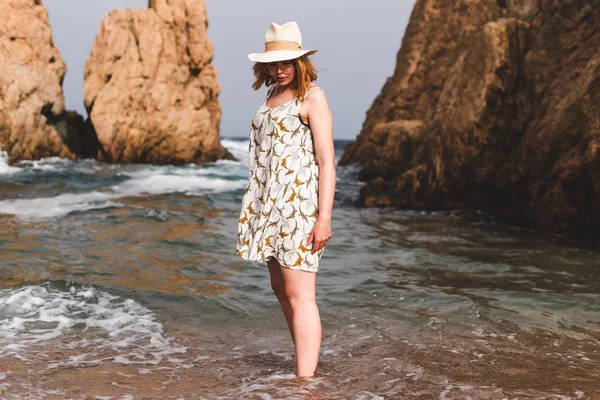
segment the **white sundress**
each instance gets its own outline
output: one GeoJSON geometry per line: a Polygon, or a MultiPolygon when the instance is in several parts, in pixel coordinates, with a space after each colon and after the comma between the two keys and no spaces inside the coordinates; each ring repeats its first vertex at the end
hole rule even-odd
{"type": "Polygon", "coordinates": [[[318,194],[319,168],[316,161],[313,137],[310,127],[302,123],[299,112],[303,103],[302,99],[296,98],[280,106],[272,108],[266,104],[274,90],[273,86],[269,91],[265,100],[254,116],[249,136],[249,181],[243,197],[237,236],[237,253],[245,260],[264,262],[272,257],[278,260],[281,265],[290,269],[317,272],[319,261],[324,251],[324,247],[311,255],[312,244],[307,243],[308,237],[318,217],[318,194]]]}

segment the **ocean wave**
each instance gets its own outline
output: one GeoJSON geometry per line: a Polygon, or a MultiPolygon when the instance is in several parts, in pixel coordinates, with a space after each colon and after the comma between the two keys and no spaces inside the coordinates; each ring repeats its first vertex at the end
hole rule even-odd
{"type": "Polygon", "coordinates": [[[16,173],[20,171],[20,169],[9,165],[8,162],[9,156],[8,158],[8,153],[5,151],[0,151],[0,175],[10,175],[16,173]]]}
{"type": "Polygon", "coordinates": [[[0,290],[0,351],[0,358],[11,357],[24,360],[34,357],[37,351],[50,343],[54,346],[64,346],[65,350],[77,350],[78,356],[49,365],[49,368],[70,363],[83,364],[96,362],[99,356],[112,358],[114,362],[129,364],[157,364],[167,355],[186,352],[188,348],[171,346],[171,339],[164,336],[164,328],[151,311],[133,300],[114,295],[91,287],[70,283],[64,284],[58,283],[47,283],[41,286],[28,286],[17,289],[0,290]],[[71,341],[67,340],[68,333],[78,332],[71,341]]]}
{"type": "Polygon", "coordinates": [[[248,152],[249,144],[248,140],[240,140],[222,139],[221,144],[235,156],[238,160],[247,162],[248,158],[248,152]]]}
{"type": "Polygon", "coordinates": [[[42,219],[62,217],[76,211],[83,211],[122,206],[113,200],[125,197],[134,197],[146,194],[155,195],[171,193],[183,193],[187,195],[197,195],[208,192],[222,192],[243,189],[247,183],[247,180],[231,180],[198,176],[190,176],[186,177],[171,175],[159,174],[155,175],[151,174],[140,174],[144,177],[132,178],[112,187],[112,192],[102,192],[96,191],[81,193],[67,193],[52,197],[41,197],[29,199],[10,199],[0,201],[0,213],[14,215],[23,219],[42,219]]]}
{"type": "Polygon", "coordinates": [[[143,171],[133,174],[134,178],[112,187],[116,195],[123,196],[136,196],[142,194],[161,194],[178,192],[188,194],[198,194],[206,191],[219,192],[230,191],[244,188],[247,183],[240,180],[229,180],[225,179],[191,175],[187,176],[180,176],[176,174],[154,174],[147,171],[143,171]]]}
{"type": "Polygon", "coordinates": [[[5,214],[14,215],[25,219],[48,218],[54,218],[63,216],[72,212],[106,208],[114,206],[118,204],[109,200],[119,197],[112,194],[95,191],[81,194],[68,193],[52,197],[44,197],[29,199],[13,199],[0,201],[0,213],[5,214]]]}
{"type": "MultiPolygon", "coordinates": [[[[103,178],[94,181],[95,185],[89,184],[96,190],[73,193],[64,193],[50,197],[21,198],[0,200],[0,214],[14,215],[22,219],[48,219],[59,218],[74,212],[78,212],[124,206],[116,200],[120,198],[177,193],[193,196],[208,193],[230,192],[242,189],[247,185],[247,159],[248,140],[223,139],[222,143],[238,160],[222,160],[201,165],[189,164],[181,166],[165,165],[142,165],[138,164],[120,165],[109,165],[93,160],[67,160],[54,157],[35,161],[24,161],[9,167],[6,153],[0,154],[0,174],[7,175],[8,182],[14,179],[22,181],[23,174],[35,174],[25,180],[41,178],[61,183],[68,179],[73,179],[73,173],[95,174],[103,178]],[[115,178],[120,181],[114,185],[115,178]]],[[[82,178],[76,178],[80,183],[82,178]]]]}
{"type": "Polygon", "coordinates": [[[64,172],[86,174],[93,174],[98,172],[101,168],[105,168],[103,163],[97,161],[92,159],[79,160],[75,161],[69,159],[65,159],[57,157],[49,157],[38,160],[23,160],[13,165],[8,165],[8,154],[4,151],[0,151],[0,176],[4,175],[27,174],[51,173],[64,172]]]}
{"type": "MultiPolygon", "coordinates": [[[[114,176],[124,180],[115,185],[101,187],[96,190],[78,193],[65,193],[51,197],[24,198],[0,200],[0,213],[14,215],[22,219],[45,219],[59,218],[74,212],[123,206],[116,199],[127,197],[135,197],[145,195],[157,195],[175,193],[182,193],[186,195],[198,195],[206,193],[216,193],[234,191],[242,189],[247,185],[247,168],[237,162],[229,164],[212,163],[204,165],[169,166],[137,165],[120,166],[121,170],[115,174],[112,168],[102,171],[97,174],[107,174],[106,182],[111,182],[110,176],[114,176]]],[[[59,181],[69,178],[60,176],[59,181]]],[[[71,163],[79,162],[67,161],[71,163]]]]}

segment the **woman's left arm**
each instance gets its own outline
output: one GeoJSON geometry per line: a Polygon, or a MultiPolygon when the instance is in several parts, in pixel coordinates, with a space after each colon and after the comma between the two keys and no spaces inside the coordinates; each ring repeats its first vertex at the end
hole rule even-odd
{"type": "Polygon", "coordinates": [[[308,243],[313,243],[312,250],[312,254],[324,247],[331,236],[331,217],[335,191],[336,181],[335,156],[333,138],[333,119],[325,93],[321,89],[314,88],[306,99],[307,103],[308,122],[313,134],[317,163],[319,167],[319,184],[318,188],[319,192],[318,218],[308,238],[308,243]]]}

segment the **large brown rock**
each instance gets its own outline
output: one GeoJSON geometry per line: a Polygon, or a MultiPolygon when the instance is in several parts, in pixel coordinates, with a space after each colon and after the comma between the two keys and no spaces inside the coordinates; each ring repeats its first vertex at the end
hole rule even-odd
{"type": "Polygon", "coordinates": [[[39,0],[0,0],[0,149],[7,152],[11,163],[26,159],[39,159],[43,157],[58,156],[65,158],[74,158],[75,154],[69,150],[65,142],[68,136],[62,82],[66,71],[66,67],[57,48],[53,43],[52,34],[47,12],[39,0]]]}
{"type": "Polygon", "coordinates": [[[213,56],[213,46],[207,35],[208,16],[204,0],[154,0],[149,3],[150,9],[126,10],[114,10],[103,20],[85,68],[84,100],[93,126],[107,157],[114,162],[143,162],[161,164],[179,164],[191,162],[203,162],[234,157],[220,144],[219,133],[221,109],[217,99],[220,89],[215,68],[210,63],[213,56]]]}
{"type": "Polygon", "coordinates": [[[396,69],[369,110],[361,134],[346,149],[339,164],[361,163],[360,179],[368,181],[361,191],[361,201],[368,206],[387,205],[424,209],[479,208],[533,221],[543,228],[561,230],[600,229],[600,0],[417,0],[397,60],[396,69]]]}

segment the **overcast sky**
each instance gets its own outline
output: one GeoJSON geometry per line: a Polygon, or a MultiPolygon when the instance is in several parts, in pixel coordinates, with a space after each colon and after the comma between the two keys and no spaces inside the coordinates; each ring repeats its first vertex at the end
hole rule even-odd
{"type": "MultiPolygon", "coordinates": [[[[281,24],[291,20],[297,21],[301,30],[305,48],[316,48],[320,50],[311,58],[323,69],[319,71],[318,85],[325,90],[333,113],[335,129],[334,137],[340,139],[354,139],[360,131],[367,110],[387,79],[393,72],[397,53],[415,0],[306,0],[299,2],[264,0],[206,0],[209,12],[209,35],[215,46],[215,56],[213,62],[217,68],[222,91],[219,98],[223,109],[221,136],[247,137],[251,118],[264,98],[265,91],[254,92],[251,86],[253,81],[252,64],[247,58],[247,53],[263,51],[265,33],[271,21],[281,24]]],[[[55,43],[59,48],[68,68],[64,86],[67,108],[86,115],[83,103],[83,69],[102,19],[111,9],[147,8],[148,0],[42,0],[49,12],[55,43]]]]}

